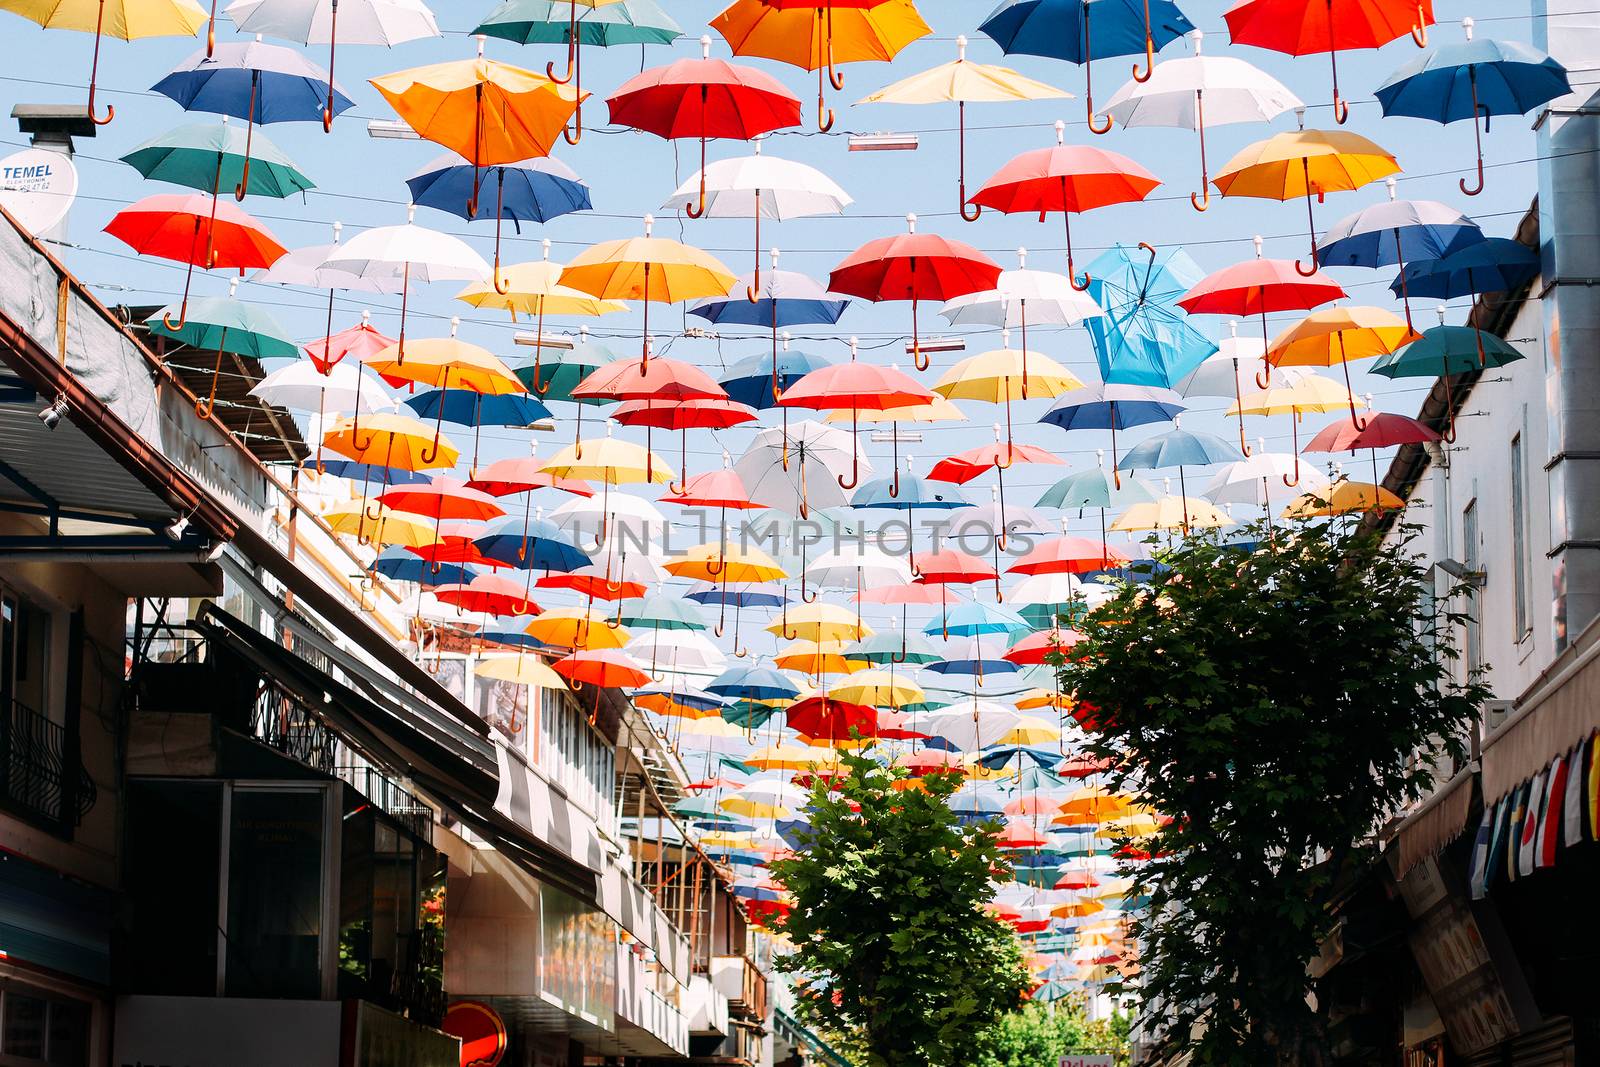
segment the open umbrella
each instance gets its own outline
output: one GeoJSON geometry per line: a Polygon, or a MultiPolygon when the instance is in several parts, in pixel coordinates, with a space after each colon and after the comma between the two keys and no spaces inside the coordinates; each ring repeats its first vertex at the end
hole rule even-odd
{"type": "Polygon", "coordinates": [[[915,214],[907,214],[907,234],[876,239],[860,247],[831,271],[829,291],[873,301],[908,300],[912,303],[912,357],[917,370],[924,371],[931,365],[920,348],[917,325],[917,305],[924,300],[948,301],[958,297],[995,288],[1002,269],[980,251],[968,245],[931,234],[917,234],[915,214]]]}
{"type": "Polygon", "coordinates": [[[969,102],[1014,102],[1069,98],[1070,94],[1022,75],[1008,68],[971,62],[966,59],[967,38],[961,35],[957,38],[958,58],[954,61],[917,74],[870,94],[857,103],[932,104],[954,102],[958,103],[958,202],[963,220],[974,221],[982,214],[980,206],[969,216],[965,176],[966,148],[966,107],[969,102]]]}
{"type": "MultiPolygon", "coordinates": [[[[1524,359],[1523,355],[1504,340],[1492,334],[1486,335],[1476,326],[1451,326],[1443,324],[1443,305],[1440,309],[1441,324],[1423,332],[1421,337],[1396,352],[1380,356],[1369,369],[1373,373],[1392,379],[1410,377],[1438,378],[1445,386],[1446,412],[1455,411],[1451,399],[1452,381],[1455,375],[1473,373],[1524,359]]],[[[1455,438],[1453,417],[1447,416],[1447,426],[1441,433],[1447,443],[1453,443],[1455,438]]]]}
{"type": "MultiPolygon", "coordinates": [[[[214,113],[243,119],[247,122],[242,176],[233,193],[241,202],[248,193],[253,129],[256,124],[320,120],[325,104],[322,85],[331,77],[292,49],[255,41],[242,43],[226,43],[213,50],[197,51],[152,87],[187,110],[214,113]]],[[[332,107],[335,113],[354,107],[354,102],[335,85],[332,91],[332,107]]]]}
{"type": "Polygon", "coordinates": [[[287,337],[287,330],[267,311],[234,298],[236,279],[227,298],[202,298],[191,301],[181,325],[173,329],[166,326],[176,309],[168,305],[145,323],[153,335],[167,338],[197,349],[214,349],[215,360],[208,397],[196,402],[195,413],[202,419],[209,418],[215,407],[216,393],[225,354],[254,358],[296,358],[300,347],[287,337]]]}
{"type": "Polygon", "coordinates": [[[608,99],[611,122],[649,132],[666,139],[696,138],[700,143],[700,184],[697,203],[685,209],[691,218],[700,218],[707,209],[706,141],[715,137],[749,140],[774,130],[801,124],[801,101],[777,80],[759,70],[709,58],[710,36],[701,36],[701,58],[680,60],[664,67],[649,69],[626,82],[608,99]]]}
{"type": "MultiPolygon", "coordinates": [[[[1153,501],[1159,494],[1139,478],[1121,479],[1120,471],[1113,470],[1109,476],[1104,468],[1104,456],[1097,451],[1097,462],[1094,468],[1071,475],[1056,483],[1039,498],[1038,506],[1067,510],[1092,508],[1099,512],[1101,534],[1100,543],[1105,544],[1107,532],[1107,511],[1125,509],[1133,504],[1153,501]]],[[[1034,603],[1066,603],[1072,599],[1081,599],[1079,590],[1070,588],[1064,591],[1071,595],[1061,599],[1031,600],[1024,599],[1047,591],[1042,589],[1025,591],[1020,587],[1012,592],[1013,602],[1034,603]]],[[[1109,552],[1102,559],[1101,571],[1110,569],[1112,561],[1121,554],[1109,552]]]]}
{"type": "MultiPolygon", "coordinates": [[[[335,87],[332,80],[339,40],[349,44],[393,46],[409,41],[441,35],[433,15],[422,0],[235,0],[225,10],[241,33],[256,33],[309,45],[329,45],[328,77],[322,120],[325,131],[330,131],[335,113],[335,87]]],[[[214,44],[214,23],[208,38],[208,51],[214,44]]]]}
{"type": "Polygon", "coordinates": [[[88,84],[87,114],[96,125],[106,125],[114,119],[115,108],[109,105],[104,119],[96,114],[95,101],[101,37],[107,35],[126,41],[155,36],[193,36],[207,21],[207,12],[192,0],[0,0],[0,8],[33,21],[45,29],[64,29],[94,33],[94,49],[88,84]]]}
{"type": "Polygon", "coordinates": [[[1223,465],[1204,489],[1205,496],[1217,504],[1239,504],[1262,507],[1270,520],[1272,512],[1271,487],[1274,482],[1281,481],[1288,486],[1303,486],[1306,493],[1316,494],[1328,487],[1329,479],[1314,467],[1301,467],[1298,452],[1274,453],[1258,449],[1248,458],[1223,465]]]}
{"type": "Polygon", "coordinates": [[[1392,353],[1420,336],[1402,319],[1382,308],[1357,306],[1332,308],[1312,313],[1274,339],[1266,354],[1267,361],[1274,366],[1342,366],[1346,390],[1350,392],[1350,421],[1359,429],[1366,424],[1357,416],[1349,370],[1349,361],[1392,353]]]}
{"type": "Polygon", "coordinates": [[[1127,452],[1117,464],[1118,470],[1158,469],[1176,467],[1179,475],[1180,496],[1187,497],[1185,467],[1195,465],[1203,466],[1237,461],[1242,454],[1231,445],[1218,436],[1175,428],[1142,442],[1127,452]]]}
{"type": "Polygon", "coordinates": [[[1086,145],[1064,145],[1065,124],[1059,120],[1055,123],[1057,143],[1053,148],[1036,149],[1019,154],[986,181],[969,202],[1010,214],[1037,212],[1042,223],[1050,212],[1058,211],[1063,214],[1067,249],[1067,273],[1075,290],[1087,289],[1088,279],[1079,285],[1074,267],[1070,215],[1116,204],[1142,201],[1161,181],[1127,156],[1086,145]]]}
{"type": "Polygon", "coordinates": [[[301,346],[305,355],[325,370],[353,352],[359,356],[373,353],[394,342],[370,326],[370,310],[363,310],[360,322],[336,334],[333,329],[334,304],[337,292],[398,293],[404,283],[399,268],[386,275],[379,268],[364,274],[323,265],[339,244],[343,224],[336,221],[333,225],[334,243],[294,249],[251,277],[254,283],[310,288],[328,292],[324,338],[301,346]]]}
{"type": "Polygon", "coordinates": [[[1193,129],[1198,132],[1202,181],[1200,194],[1190,193],[1191,205],[1200,212],[1208,208],[1211,193],[1207,168],[1205,134],[1208,126],[1270,120],[1287,110],[1303,106],[1300,100],[1277,80],[1239,58],[1201,55],[1204,34],[1197,30],[1191,35],[1194,55],[1171,59],[1158,63],[1147,80],[1133,79],[1120,88],[1105,108],[1107,116],[1125,127],[1155,126],[1193,129]]]}
{"type": "Polygon", "coordinates": [[[278,147],[264,138],[254,147],[255,167],[248,167],[248,135],[231,126],[225,116],[220,124],[202,123],[180,126],[147,141],[120,158],[147,179],[169,182],[215,195],[226,184],[245,187],[246,191],[282,199],[315,186],[278,147]]]}
{"type": "Polygon", "coordinates": [[[1432,0],[1240,0],[1223,13],[1233,43],[1260,47],[1294,56],[1327,53],[1331,59],[1333,116],[1340,126],[1348,120],[1348,107],[1338,87],[1337,52],[1343,50],[1376,49],[1408,33],[1419,47],[1427,47],[1427,27],[1434,22],[1432,0]]]}
{"type": "Polygon", "coordinates": [[[711,21],[711,27],[724,37],[735,55],[771,58],[818,74],[818,130],[825,133],[834,128],[834,110],[826,107],[825,84],[837,90],[844,88],[844,76],[836,70],[837,64],[866,61],[891,61],[907,45],[932,33],[911,0],[738,0],[711,21]]]}
{"type": "Polygon", "coordinates": [[[977,400],[1005,406],[1007,443],[1012,441],[1011,405],[1013,400],[1026,400],[1030,398],[1052,398],[1070,390],[1083,388],[1083,383],[1065,367],[1040,353],[1030,354],[1025,350],[1012,349],[1009,345],[1009,331],[1002,329],[1002,348],[965,358],[945,373],[933,387],[934,391],[951,400],[977,400]]]}
{"type": "Polygon", "coordinates": [[[1004,0],[979,28],[1009,54],[1024,54],[1064,60],[1083,65],[1085,73],[1086,120],[1091,133],[1108,133],[1113,121],[1098,122],[1094,107],[1091,72],[1093,58],[1145,54],[1145,68],[1133,67],[1135,79],[1142,82],[1150,78],[1156,50],[1194,29],[1193,25],[1171,0],[1143,0],[1142,6],[1135,0],[1004,0]]]}
{"type": "Polygon", "coordinates": [[[1466,118],[1474,123],[1477,174],[1475,187],[1459,178],[1459,187],[1464,194],[1476,197],[1485,186],[1481,137],[1494,115],[1524,115],[1537,107],[1572,91],[1566,69],[1549,55],[1521,42],[1473,39],[1473,19],[1462,19],[1465,41],[1438,47],[1398,68],[1374,91],[1385,116],[1402,115],[1432,120],[1445,125],[1466,118]]]}
{"type": "Polygon", "coordinates": [[[1299,368],[1285,368],[1275,384],[1263,390],[1246,394],[1229,410],[1227,414],[1249,414],[1262,416],[1291,415],[1293,475],[1284,477],[1285,485],[1291,488],[1299,484],[1301,469],[1299,461],[1299,424],[1304,414],[1330,412],[1360,405],[1347,386],[1341,386],[1330,379],[1306,372],[1297,373],[1299,368]]]}
{"type": "Polygon", "coordinates": [[[850,501],[838,481],[857,457],[849,434],[808,419],[782,428],[773,426],[759,432],[734,467],[749,491],[751,500],[785,513],[809,519],[813,510],[845,506],[850,501]]]}
{"type": "Polygon", "coordinates": [[[861,469],[858,435],[860,410],[883,411],[925,404],[933,400],[933,393],[896,369],[857,361],[856,346],[852,345],[851,360],[847,363],[826,366],[807,375],[788,389],[779,401],[780,407],[799,407],[828,411],[849,410],[852,414],[852,465],[849,481],[841,475],[837,478],[840,489],[851,490],[858,486],[861,469]]]}
{"type": "MultiPolygon", "coordinates": [[[[1169,389],[1149,386],[1107,383],[1097,386],[1092,385],[1063,394],[1039,420],[1066,430],[1089,429],[1109,429],[1111,433],[1112,459],[1115,472],[1117,455],[1116,433],[1138,425],[1171,420],[1184,409],[1176,394],[1169,389]]],[[[1116,487],[1121,487],[1120,471],[1113,476],[1116,487]]]]}
{"type": "MultiPolygon", "coordinates": [[[[472,32],[509,40],[521,45],[540,43],[567,44],[567,70],[557,77],[554,62],[547,64],[546,75],[561,84],[570,84],[582,94],[582,45],[609,47],[628,45],[670,44],[683,34],[679,27],[654,0],[552,0],[504,0],[472,32]]],[[[562,135],[569,144],[576,145],[583,135],[581,102],[571,125],[562,135]]]]}
{"type": "MultiPolygon", "coordinates": [[[[1415,261],[1403,267],[1400,276],[1390,285],[1391,291],[1414,292],[1420,296],[1446,300],[1457,297],[1511,291],[1529,283],[1537,276],[1541,268],[1538,251],[1519,242],[1503,238],[1486,238],[1436,260],[1415,261]]],[[[1479,323],[1479,317],[1475,312],[1469,315],[1469,323],[1478,341],[1480,368],[1488,363],[1484,348],[1486,342],[1479,323]]]]}
{"type": "Polygon", "coordinates": [[[1085,321],[1103,378],[1107,383],[1134,384],[1170,388],[1218,350],[1215,344],[1192,327],[1178,308],[1178,299],[1202,279],[1199,268],[1181,247],[1159,251],[1144,241],[1135,250],[1118,244],[1091,263],[1089,295],[1105,310],[1104,316],[1085,321]]]}

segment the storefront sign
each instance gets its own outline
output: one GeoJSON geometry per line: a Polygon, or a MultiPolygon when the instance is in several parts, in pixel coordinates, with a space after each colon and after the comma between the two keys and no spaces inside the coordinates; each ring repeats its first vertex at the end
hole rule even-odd
{"type": "Polygon", "coordinates": [[[445,1032],[461,1039],[460,1067],[497,1067],[506,1052],[508,1039],[507,1030],[502,1018],[491,1006],[477,1001],[459,1001],[449,1005],[441,1027],[445,1032]]]}
{"type": "Polygon", "coordinates": [[[1114,1057],[1109,1054],[1066,1055],[1060,1058],[1059,1067],[1114,1067],[1114,1057]]]}

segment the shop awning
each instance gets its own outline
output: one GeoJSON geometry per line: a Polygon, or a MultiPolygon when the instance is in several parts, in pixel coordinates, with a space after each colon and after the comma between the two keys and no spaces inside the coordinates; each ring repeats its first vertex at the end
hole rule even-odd
{"type": "Polygon", "coordinates": [[[1476,772],[1470,768],[1459,773],[1399,824],[1394,835],[1396,850],[1393,857],[1396,878],[1402,878],[1419,863],[1437,854],[1458,837],[1464,830],[1471,811],[1476,772]]]}
{"type": "Polygon", "coordinates": [[[1516,710],[1506,722],[1485,740],[1482,752],[1483,803],[1491,805],[1549,765],[1556,756],[1568,752],[1600,727],[1600,622],[1591,625],[1541,675],[1517,701],[1516,710]]]}

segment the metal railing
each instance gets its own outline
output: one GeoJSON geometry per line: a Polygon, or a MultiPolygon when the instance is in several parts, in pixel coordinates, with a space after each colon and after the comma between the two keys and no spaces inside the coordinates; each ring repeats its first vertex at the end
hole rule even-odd
{"type": "Polygon", "coordinates": [[[425,840],[430,839],[429,828],[433,818],[433,809],[419,797],[379,770],[367,764],[341,764],[334,769],[334,774],[361,794],[377,808],[406,825],[425,840]]]}
{"type": "Polygon", "coordinates": [[[333,775],[341,746],[338,736],[307,709],[295,695],[269,680],[261,688],[251,714],[251,735],[263,744],[312,768],[333,775]]]}
{"type": "Polygon", "coordinates": [[[13,699],[0,708],[0,804],[25,819],[59,829],[79,824],[97,800],[97,789],[75,753],[69,757],[65,750],[65,729],[42,714],[13,699]],[[76,806],[70,813],[66,811],[65,784],[69,773],[76,777],[76,806]]]}

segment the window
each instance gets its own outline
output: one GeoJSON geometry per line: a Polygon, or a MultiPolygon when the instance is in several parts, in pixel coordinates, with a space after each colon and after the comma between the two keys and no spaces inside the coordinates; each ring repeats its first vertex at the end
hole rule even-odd
{"type": "Polygon", "coordinates": [[[1530,563],[1527,550],[1525,462],[1522,433],[1512,437],[1510,452],[1512,545],[1513,552],[1514,639],[1519,642],[1530,633],[1529,589],[1531,582],[1529,573],[1530,563]]]}
{"type": "Polygon", "coordinates": [[[0,694],[8,708],[14,701],[44,716],[49,714],[47,681],[49,665],[50,614],[9,590],[0,590],[0,694]]]}
{"type": "MultiPolygon", "coordinates": [[[[1476,587],[1469,587],[1465,593],[1467,604],[1464,616],[1466,667],[1469,673],[1475,673],[1482,665],[1481,637],[1479,631],[1479,596],[1476,587]]],[[[1477,571],[1480,565],[1478,515],[1476,498],[1464,507],[1462,517],[1463,565],[1469,573],[1477,571]]]]}
{"type": "Polygon", "coordinates": [[[37,1064],[52,1067],[87,1067],[89,1060],[88,1044],[91,1026],[91,1005],[85,1001],[64,997],[28,986],[7,985],[0,988],[0,1056],[6,1064],[37,1064]]]}
{"type": "Polygon", "coordinates": [[[322,961],[325,789],[234,787],[230,805],[226,927],[224,931],[226,959],[226,995],[315,998],[322,996],[322,961]]]}
{"type": "Polygon", "coordinates": [[[559,784],[573,802],[592,815],[601,826],[609,830],[615,822],[613,795],[615,769],[614,754],[608,743],[590,726],[586,715],[561,691],[539,687],[538,766],[552,782],[559,784]]]}

